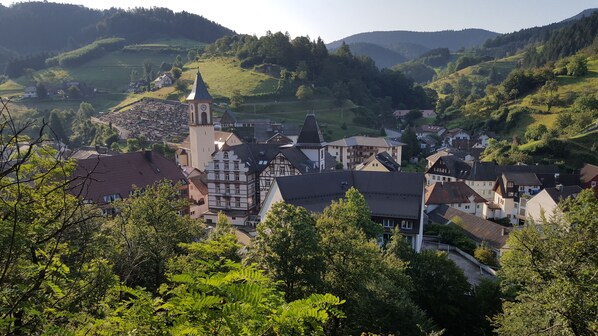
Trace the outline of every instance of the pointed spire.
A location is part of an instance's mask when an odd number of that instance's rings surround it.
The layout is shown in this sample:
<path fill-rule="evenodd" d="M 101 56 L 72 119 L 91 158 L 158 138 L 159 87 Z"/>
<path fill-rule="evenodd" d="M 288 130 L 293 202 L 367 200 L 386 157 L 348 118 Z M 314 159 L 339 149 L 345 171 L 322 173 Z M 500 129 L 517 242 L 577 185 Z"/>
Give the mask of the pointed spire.
<path fill-rule="evenodd" d="M 208 91 L 206 86 L 199 71 L 199 67 L 198 67 L 196 76 L 194 84 L 191 92 L 187 98 L 188 101 L 212 101 L 212 97 Z"/>
<path fill-rule="evenodd" d="M 314 114 L 308 114 L 305 119 L 303 126 L 298 137 L 297 144 L 320 144 L 324 143 L 324 139 Z"/>

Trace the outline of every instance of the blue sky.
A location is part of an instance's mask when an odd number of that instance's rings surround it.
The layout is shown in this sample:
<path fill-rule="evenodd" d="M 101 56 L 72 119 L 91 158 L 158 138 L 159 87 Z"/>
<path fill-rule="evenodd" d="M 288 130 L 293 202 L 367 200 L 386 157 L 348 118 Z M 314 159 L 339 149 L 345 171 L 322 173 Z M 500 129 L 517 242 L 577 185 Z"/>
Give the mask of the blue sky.
<path fill-rule="evenodd" d="M 153 6 L 167 7 L 175 11 L 186 11 L 201 15 L 238 32 L 262 36 L 267 30 L 276 31 L 287 31 L 293 36 L 308 35 L 312 38 L 320 36 L 328 43 L 346 36 L 366 31 L 395 30 L 433 31 L 450 29 L 481 28 L 503 33 L 515 31 L 524 28 L 549 24 L 573 16 L 585 9 L 598 7 L 598 0 L 366 0 L 209 0 L 177 0 L 173 1 L 155 0 L 60 0 L 59 2 L 79 4 L 94 8 Z M 9 5 L 14 1 L 0 0 L 3 5 Z"/>

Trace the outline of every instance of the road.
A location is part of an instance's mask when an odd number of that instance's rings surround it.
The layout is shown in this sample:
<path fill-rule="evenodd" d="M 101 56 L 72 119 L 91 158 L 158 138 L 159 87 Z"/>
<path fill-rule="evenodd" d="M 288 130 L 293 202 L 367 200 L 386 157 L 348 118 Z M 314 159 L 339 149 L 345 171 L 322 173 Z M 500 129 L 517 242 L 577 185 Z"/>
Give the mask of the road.
<path fill-rule="evenodd" d="M 469 260 L 465 258 L 460 254 L 455 251 L 448 252 L 448 257 L 461 269 L 462 269 L 470 284 L 475 285 L 479 284 L 483 278 L 492 279 L 495 277 L 487 272 L 481 270 L 479 266 Z M 448 245 L 428 242 L 424 242 L 423 248 L 427 250 L 441 250 L 446 252 L 448 248 Z"/>

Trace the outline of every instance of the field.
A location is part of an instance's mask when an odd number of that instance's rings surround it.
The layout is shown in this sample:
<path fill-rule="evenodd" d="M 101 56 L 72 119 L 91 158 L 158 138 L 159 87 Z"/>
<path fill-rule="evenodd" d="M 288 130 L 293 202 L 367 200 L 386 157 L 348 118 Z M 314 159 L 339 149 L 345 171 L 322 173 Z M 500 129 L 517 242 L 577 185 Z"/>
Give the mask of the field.
<path fill-rule="evenodd" d="M 302 124 L 305 118 L 308 113 L 315 113 L 317 119 L 326 140 L 331 140 L 354 135 L 363 135 L 380 136 L 380 131 L 373 129 L 355 125 L 353 121 L 354 114 L 351 110 L 356 106 L 349 100 L 345 101 L 340 107 L 336 105 L 335 100 L 331 99 L 316 99 L 311 101 L 287 101 L 244 104 L 236 115 L 242 118 L 268 118 L 276 122 L 287 123 Z"/>

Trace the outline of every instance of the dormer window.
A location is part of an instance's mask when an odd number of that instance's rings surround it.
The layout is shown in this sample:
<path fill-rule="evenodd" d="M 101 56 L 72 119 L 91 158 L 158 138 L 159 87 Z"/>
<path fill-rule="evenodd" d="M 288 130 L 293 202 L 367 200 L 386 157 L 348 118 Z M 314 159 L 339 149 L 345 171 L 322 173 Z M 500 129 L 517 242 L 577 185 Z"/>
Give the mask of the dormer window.
<path fill-rule="evenodd" d="M 229 157 L 229 155 L 227 151 L 226 151 L 223 153 L 224 159 L 228 159 Z"/>

